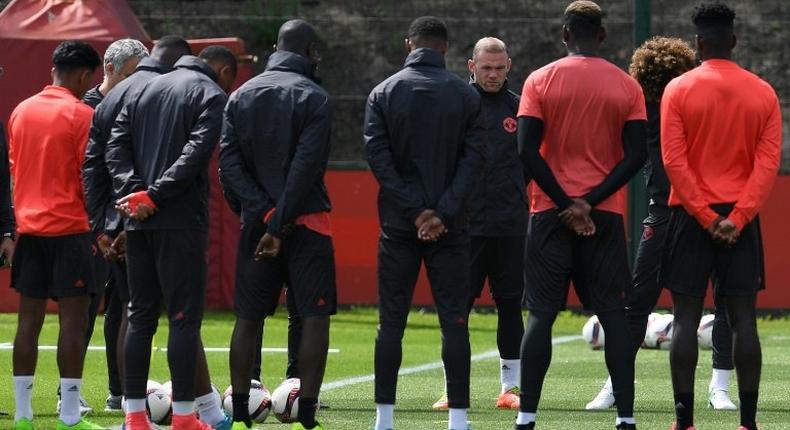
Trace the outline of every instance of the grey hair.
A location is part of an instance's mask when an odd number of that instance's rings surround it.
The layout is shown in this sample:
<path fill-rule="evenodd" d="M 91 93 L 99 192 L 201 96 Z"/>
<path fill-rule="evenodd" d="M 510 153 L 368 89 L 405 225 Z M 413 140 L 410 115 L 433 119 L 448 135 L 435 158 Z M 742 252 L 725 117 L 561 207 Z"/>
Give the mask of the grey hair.
<path fill-rule="evenodd" d="M 121 69 L 129 58 L 137 58 L 141 59 L 147 57 L 150 53 L 143 43 L 137 40 L 128 38 L 118 40 L 109 45 L 105 53 L 103 62 L 105 66 L 112 63 L 116 71 Z"/>

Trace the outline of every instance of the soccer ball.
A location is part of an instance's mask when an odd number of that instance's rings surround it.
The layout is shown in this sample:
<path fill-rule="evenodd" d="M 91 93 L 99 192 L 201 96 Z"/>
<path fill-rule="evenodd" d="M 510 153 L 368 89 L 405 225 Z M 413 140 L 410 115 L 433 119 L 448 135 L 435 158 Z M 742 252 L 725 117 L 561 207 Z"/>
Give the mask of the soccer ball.
<path fill-rule="evenodd" d="M 597 316 L 590 317 L 583 327 L 582 332 L 582 336 L 590 348 L 594 350 L 599 350 L 604 348 L 605 342 L 605 338 L 604 331 L 599 321 Z"/>
<path fill-rule="evenodd" d="M 165 424 L 169 422 L 172 414 L 171 408 L 172 404 L 171 399 L 164 387 L 157 382 L 152 380 L 148 380 L 146 390 L 146 411 L 151 421 L 157 424 Z"/>
<path fill-rule="evenodd" d="M 697 333 L 699 347 L 705 350 L 709 350 L 713 348 L 712 339 L 712 334 L 715 316 L 714 314 L 709 314 L 702 317 L 700 323 Z"/>
<path fill-rule="evenodd" d="M 270 414 L 272 407 L 272 397 L 267 388 L 260 382 L 256 380 L 251 380 L 249 396 L 249 415 L 253 422 L 258 423 L 263 423 Z M 223 408 L 228 415 L 233 416 L 232 391 L 232 386 L 229 386 L 224 392 Z"/>
<path fill-rule="evenodd" d="M 648 324 L 645 340 L 645 345 L 649 348 L 668 350 L 671 345 L 674 329 L 673 322 L 675 317 L 671 314 L 661 314 L 652 319 Z"/>
<path fill-rule="evenodd" d="M 272 411 L 275 417 L 282 423 L 290 423 L 297 422 L 300 392 L 300 378 L 291 378 L 284 381 L 281 385 L 276 388 L 272 394 Z"/>
<path fill-rule="evenodd" d="M 648 346 L 648 338 L 647 327 L 649 327 L 655 319 L 656 318 L 661 316 L 662 315 L 654 312 L 650 314 L 649 314 L 646 327 L 645 337 L 641 345 L 642 348 L 650 348 L 650 346 Z"/>

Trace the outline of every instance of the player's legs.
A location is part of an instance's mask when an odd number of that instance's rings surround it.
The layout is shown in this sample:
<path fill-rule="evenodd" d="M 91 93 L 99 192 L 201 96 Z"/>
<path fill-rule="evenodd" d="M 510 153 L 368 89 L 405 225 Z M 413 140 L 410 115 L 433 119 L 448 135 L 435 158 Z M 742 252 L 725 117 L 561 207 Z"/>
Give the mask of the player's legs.
<path fill-rule="evenodd" d="M 715 254 L 715 247 L 710 236 L 699 224 L 695 218 L 691 216 L 680 206 L 672 209 L 659 276 L 659 284 L 672 291 L 674 316 L 673 329 L 673 339 L 670 351 L 670 362 L 673 386 L 675 409 L 678 429 L 684 430 L 693 425 L 694 375 L 698 357 L 697 331 L 709 279 L 712 273 Z"/>
<path fill-rule="evenodd" d="M 712 354 L 713 362 L 711 379 L 708 390 L 709 398 L 709 405 L 713 408 L 719 410 L 734 410 L 738 408 L 730 401 L 729 391 L 729 384 L 730 376 L 734 367 L 732 355 L 733 351 L 733 344 L 732 333 L 729 325 L 724 297 L 717 291 L 714 295 L 715 314 L 712 331 Z"/>
<path fill-rule="evenodd" d="M 632 281 L 626 290 L 625 298 L 629 330 L 631 334 L 634 355 L 636 355 L 644 340 L 649 315 L 654 309 L 659 299 L 662 289 L 658 281 L 658 275 L 668 227 L 668 217 L 657 217 L 652 215 L 643 223 L 644 227 L 634 262 Z"/>
<path fill-rule="evenodd" d="M 157 270 L 155 248 L 149 244 L 148 233 L 144 231 L 127 231 L 126 256 L 130 302 L 128 309 L 128 326 L 123 347 L 123 385 L 126 402 L 126 429 L 134 430 L 142 424 L 147 430 L 147 420 L 145 416 L 145 406 L 146 386 L 150 364 L 152 340 L 157 329 L 162 307 L 162 291 Z"/>
<path fill-rule="evenodd" d="M 525 253 L 524 273 L 525 285 L 524 304 L 530 311 L 521 345 L 521 386 L 520 405 L 515 428 L 526 428 L 529 423 L 534 422 L 545 376 L 550 364 L 552 351 L 551 331 L 558 312 L 565 307 L 573 261 L 573 241 L 575 235 L 560 222 L 556 209 L 531 214 L 528 229 Z"/>
<path fill-rule="evenodd" d="M 402 358 L 402 340 L 421 262 L 422 245 L 416 237 L 416 233 L 386 228 L 382 228 L 379 241 L 378 262 L 379 324 L 375 347 L 374 367 L 375 371 L 375 401 L 377 408 L 377 417 L 374 430 L 393 429 L 393 412 L 396 399 L 397 377 Z"/>
<path fill-rule="evenodd" d="M 741 425 L 748 430 L 756 430 L 756 414 L 762 363 L 761 347 L 756 322 L 756 293 L 765 287 L 764 281 L 765 277 L 763 247 L 758 216 L 743 228 L 736 244 L 731 247 L 723 246 L 717 247 L 714 280 L 716 291 L 724 296 L 729 324 L 732 330 L 733 342 L 733 359 L 737 373 L 741 414 Z M 714 207 L 718 211 L 731 209 Z"/>
<path fill-rule="evenodd" d="M 756 321 L 756 294 L 749 296 L 726 296 L 726 304 L 730 323 L 732 328 L 734 344 L 733 353 L 734 361 L 737 372 L 739 395 L 741 407 L 741 425 L 748 430 L 756 430 L 756 415 L 762 364 L 761 346 Z"/>
<path fill-rule="evenodd" d="M 195 380 L 198 368 L 200 333 L 205 298 L 206 272 L 205 252 L 207 245 L 207 233 L 201 231 L 179 230 L 160 230 L 148 232 L 147 236 L 156 262 L 156 270 L 162 286 L 163 301 L 169 324 L 168 349 L 167 355 L 172 380 L 173 416 L 173 424 L 194 420 Z M 206 379 L 207 369 L 201 372 Z"/>
<path fill-rule="evenodd" d="M 288 360 L 286 370 L 286 378 L 299 378 L 298 367 L 298 358 L 300 349 L 301 335 L 303 330 L 301 318 L 296 310 L 296 305 L 293 298 L 294 294 L 290 294 L 286 289 L 286 305 L 289 314 L 288 321 L 288 337 L 287 341 L 288 355 Z"/>
<path fill-rule="evenodd" d="M 424 258 L 433 297 L 437 309 L 442 335 L 442 359 L 444 364 L 450 417 L 449 429 L 467 429 L 466 411 L 469 407 L 470 373 L 470 349 L 468 325 L 469 273 L 457 268 L 469 267 L 470 257 L 469 238 L 465 234 L 450 232 L 436 243 L 425 245 Z"/>
<path fill-rule="evenodd" d="M 673 328 L 674 332 L 670 352 L 670 359 L 677 423 L 679 429 L 684 429 L 693 426 L 693 409 L 695 370 L 698 362 L 698 350 L 697 331 L 704 304 L 704 297 L 691 296 L 673 292 L 673 311 L 674 315 Z"/>
<path fill-rule="evenodd" d="M 236 319 L 232 336 L 229 361 L 232 387 L 233 422 L 243 422 L 248 427 L 252 427 L 248 409 L 250 382 L 250 374 L 254 379 L 261 380 L 261 347 L 263 342 L 264 322 L 265 317 L 272 314 L 276 308 L 285 277 L 281 267 L 282 256 L 272 259 L 255 260 L 254 251 L 260 239 L 265 232 L 265 224 L 247 223 L 242 229 L 237 250 L 235 295 L 234 300 L 234 311 Z"/>
<path fill-rule="evenodd" d="M 110 397 L 116 397 L 120 398 L 123 394 L 121 380 L 121 375 L 118 356 L 118 341 L 124 313 L 123 304 L 119 298 L 113 274 L 109 281 L 104 295 L 105 303 L 104 324 L 103 328 L 105 344 L 105 353 L 107 365 L 108 381 L 108 388 Z M 117 408 L 110 408 L 109 399 L 107 407 L 112 410 Z"/>
<path fill-rule="evenodd" d="M 480 297 L 485 286 L 485 282 L 493 268 L 492 267 L 494 260 L 496 256 L 494 247 L 496 239 L 482 236 L 471 236 L 469 241 L 470 243 L 470 292 L 468 300 L 467 310 L 470 314 L 476 300 Z M 432 409 L 437 410 L 448 410 L 449 408 L 445 380 L 445 385 L 443 389 L 443 395 L 432 405 Z"/>
<path fill-rule="evenodd" d="M 298 415 L 298 420 L 304 428 L 311 429 L 317 426 L 315 418 L 320 390 L 325 370 L 329 344 L 330 316 L 336 313 L 336 282 L 334 252 L 331 237 L 325 236 L 303 227 L 297 227 L 290 235 L 283 248 L 288 267 L 289 294 L 293 296 L 294 309 L 301 320 L 302 326 L 301 343 L 298 350 L 299 371 L 301 382 L 301 394 Z"/>
<path fill-rule="evenodd" d="M 524 333 L 524 327 L 521 309 L 521 300 L 524 290 L 524 280 L 523 276 L 525 236 L 513 236 L 495 238 L 495 256 L 493 270 L 489 278 L 491 293 L 496 305 L 498 321 L 497 328 L 497 344 L 500 355 L 500 395 L 497 402 L 497 407 L 514 409 L 518 409 L 518 403 L 521 341 Z"/>
<path fill-rule="evenodd" d="M 86 350 L 85 340 L 85 332 L 89 324 L 87 311 L 91 300 L 90 296 L 78 296 L 76 297 L 62 297 L 58 299 L 59 319 L 59 329 L 57 360 L 61 378 L 61 399 L 60 420 L 69 425 L 73 425 L 80 421 L 80 394 L 82 375 Z"/>
<path fill-rule="evenodd" d="M 15 412 L 15 422 L 24 419 L 33 420 L 32 402 L 32 391 L 38 353 L 38 340 L 44 320 L 47 302 L 46 298 L 38 298 L 30 297 L 20 294 L 19 302 L 17 332 L 14 340 L 13 357 L 13 376 L 16 407 Z"/>
<path fill-rule="evenodd" d="M 43 323 L 51 279 L 51 260 L 48 254 L 44 253 L 40 245 L 42 239 L 34 236 L 20 235 L 16 245 L 16 250 L 11 271 L 11 285 L 19 294 L 19 304 L 17 330 L 14 341 L 13 362 L 14 393 L 16 402 L 15 421 L 33 419 L 32 402 L 32 391 L 38 353 L 38 340 Z"/>
<path fill-rule="evenodd" d="M 658 275 L 662 253 L 668 225 L 668 214 L 652 214 L 642 222 L 644 227 L 634 262 L 632 281 L 625 290 L 626 314 L 630 333 L 632 337 L 633 349 L 635 356 L 643 342 L 649 316 L 659 299 L 662 289 L 658 282 Z M 584 407 L 588 410 L 605 410 L 615 405 L 615 399 L 610 376 L 595 398 Z"/>
<path fill-rule="evenodd" d="M 627 263 L 628 259 L 623 219 L 621 215 L 611 212 L 594 210 L 591 215 L 596 227 L 596 234 L 590 238 L 575 237 L 573 272 L 573 283 L 578 295 L 585 307 L 595 311 L 606 335 L 605 361 L 612 380 L 613 391 L 617 407 L 617 424 L 634 424 L 633 410 L 634 396 L 634 365 L 633 342 L 625 312 L 625 305 L 622 298 L 625 291 L 630 287 L 632 282 Z"/>

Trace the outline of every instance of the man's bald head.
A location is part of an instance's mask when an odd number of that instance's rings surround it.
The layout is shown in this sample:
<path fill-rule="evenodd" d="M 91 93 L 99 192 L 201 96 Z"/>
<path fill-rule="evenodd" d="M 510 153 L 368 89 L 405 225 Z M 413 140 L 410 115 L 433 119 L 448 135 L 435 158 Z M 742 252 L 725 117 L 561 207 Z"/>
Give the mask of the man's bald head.
<path fill-rule="evenodd" d="M 186 40 L 179 36 L 170 35 L 163 37 L 156 42 L 151 52 L 150 56 L 154 59 L 172 68 L 181 57 L 187 55 L 192 55 L 191 48 Z"/>
<path fill-rule="evenodd" d="M 277 51 L 287 51 L 308 57 L 310 57 L 311 52 L 318 39 L 317 33 L 315 29 L 311 24 L 304 20 L 298 19 L 286 21 L 280 28 L 278 34 Z"/>
<path fill-rule="evenodd" d="M 503 53 L 507 54 L 507 47 L 505 43 L 501 40 L 497 38 L 493 37 L 484 37 L 477 42 L 474 46 L 472 60 L 476 60 L 481 53 L 492 53 L 494 54 Z"/>

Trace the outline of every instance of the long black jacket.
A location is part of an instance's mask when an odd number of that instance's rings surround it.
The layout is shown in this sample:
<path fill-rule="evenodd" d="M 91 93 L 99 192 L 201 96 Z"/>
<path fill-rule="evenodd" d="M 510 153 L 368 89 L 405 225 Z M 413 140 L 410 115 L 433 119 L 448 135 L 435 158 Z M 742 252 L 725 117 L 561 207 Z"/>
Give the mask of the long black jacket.
<path fill-rule="evenodd" d="M 152 79 L 134 100 L 123 107 L 116 121 L 107 145 L 106 155 L 115 193 L 119 197 L 138 191 L 146 191 L 158 208 L 158 212 L 145 221 L 125 220 L 126 230 L 187 229 L 208 230 L 208 165 L 221 133 L 222 113 L 228 97 L 217 84 L 215 72 L 202 60 L 193 56 L 184 56 L 176 64 L 173 72 Z"/>
<path fill-rule="evenodd" d="M 271 209 L 275 210 L 266 230 L 273 235 L 280 235 L 282 226 L 292 224 L 299 215 L 329 211 L 331 207 L 324 179 L 329 156 L 331 111 L 328 94 L 312 79 L 312 66 L 306 57 L 286 51 L 277 51 L 270 57 L 265 71 L 247 82 L 232 94 L 225 110 L 220 150 L 220 177 L 225 193 L 231 204 L 241 211 L 242 222 L 262 222 L 265 214 Z"/>
<path fill-rule="evenodd" d="M 112 178 L 105 159 L 105 150 L 115 121 L 123 106 L 133 100 L 144 86 L 152 79 L 171 70 L 168 66 L 152 58 L 148 57 L 141 60 L 133 74 L 116 85 L 95 108 L 85 157 L 82 168 L 83 185 L 87 209 L 92 230 L 96 235 L 105 234 L 114 237 L 123 227 L 120 214 L 115 210 L 115 197 L 113 190 Z"/>
<path fill-rule="evenodd" d="M 507 83 L 496 93 L 485 92 L 476 82 L 471 84 L 481 95 L 483 111 L 486 121 L 486 163 L 481 180 L 474 189 L 470 202 L 471 219 L 469 233 L 474 236 L 522 236 L 526 234 L 527 206 L 525 177 L 522 163 L 518 155 L 517 134 L 517 113 L 520 97 L 507 88 Z"/>
<path fill-rule="evenodd" d="M 407 57 L 404 68 L 374 88 L 368 98 L 365 115 L 364 136 L 368 163 L 380 186 L 378 202 L 381 226 L 415 231 L 414 221 L 423 209 L 434 209 L 449 230 L 466 230 L 468 224 L 467 199 L 479 177 L 484 164 L 485 130 L 481 107 L 480 95 L 467 83 L 446 69 L 443 55 L 437 50 L 422 48 L 412 51 Z"/>

